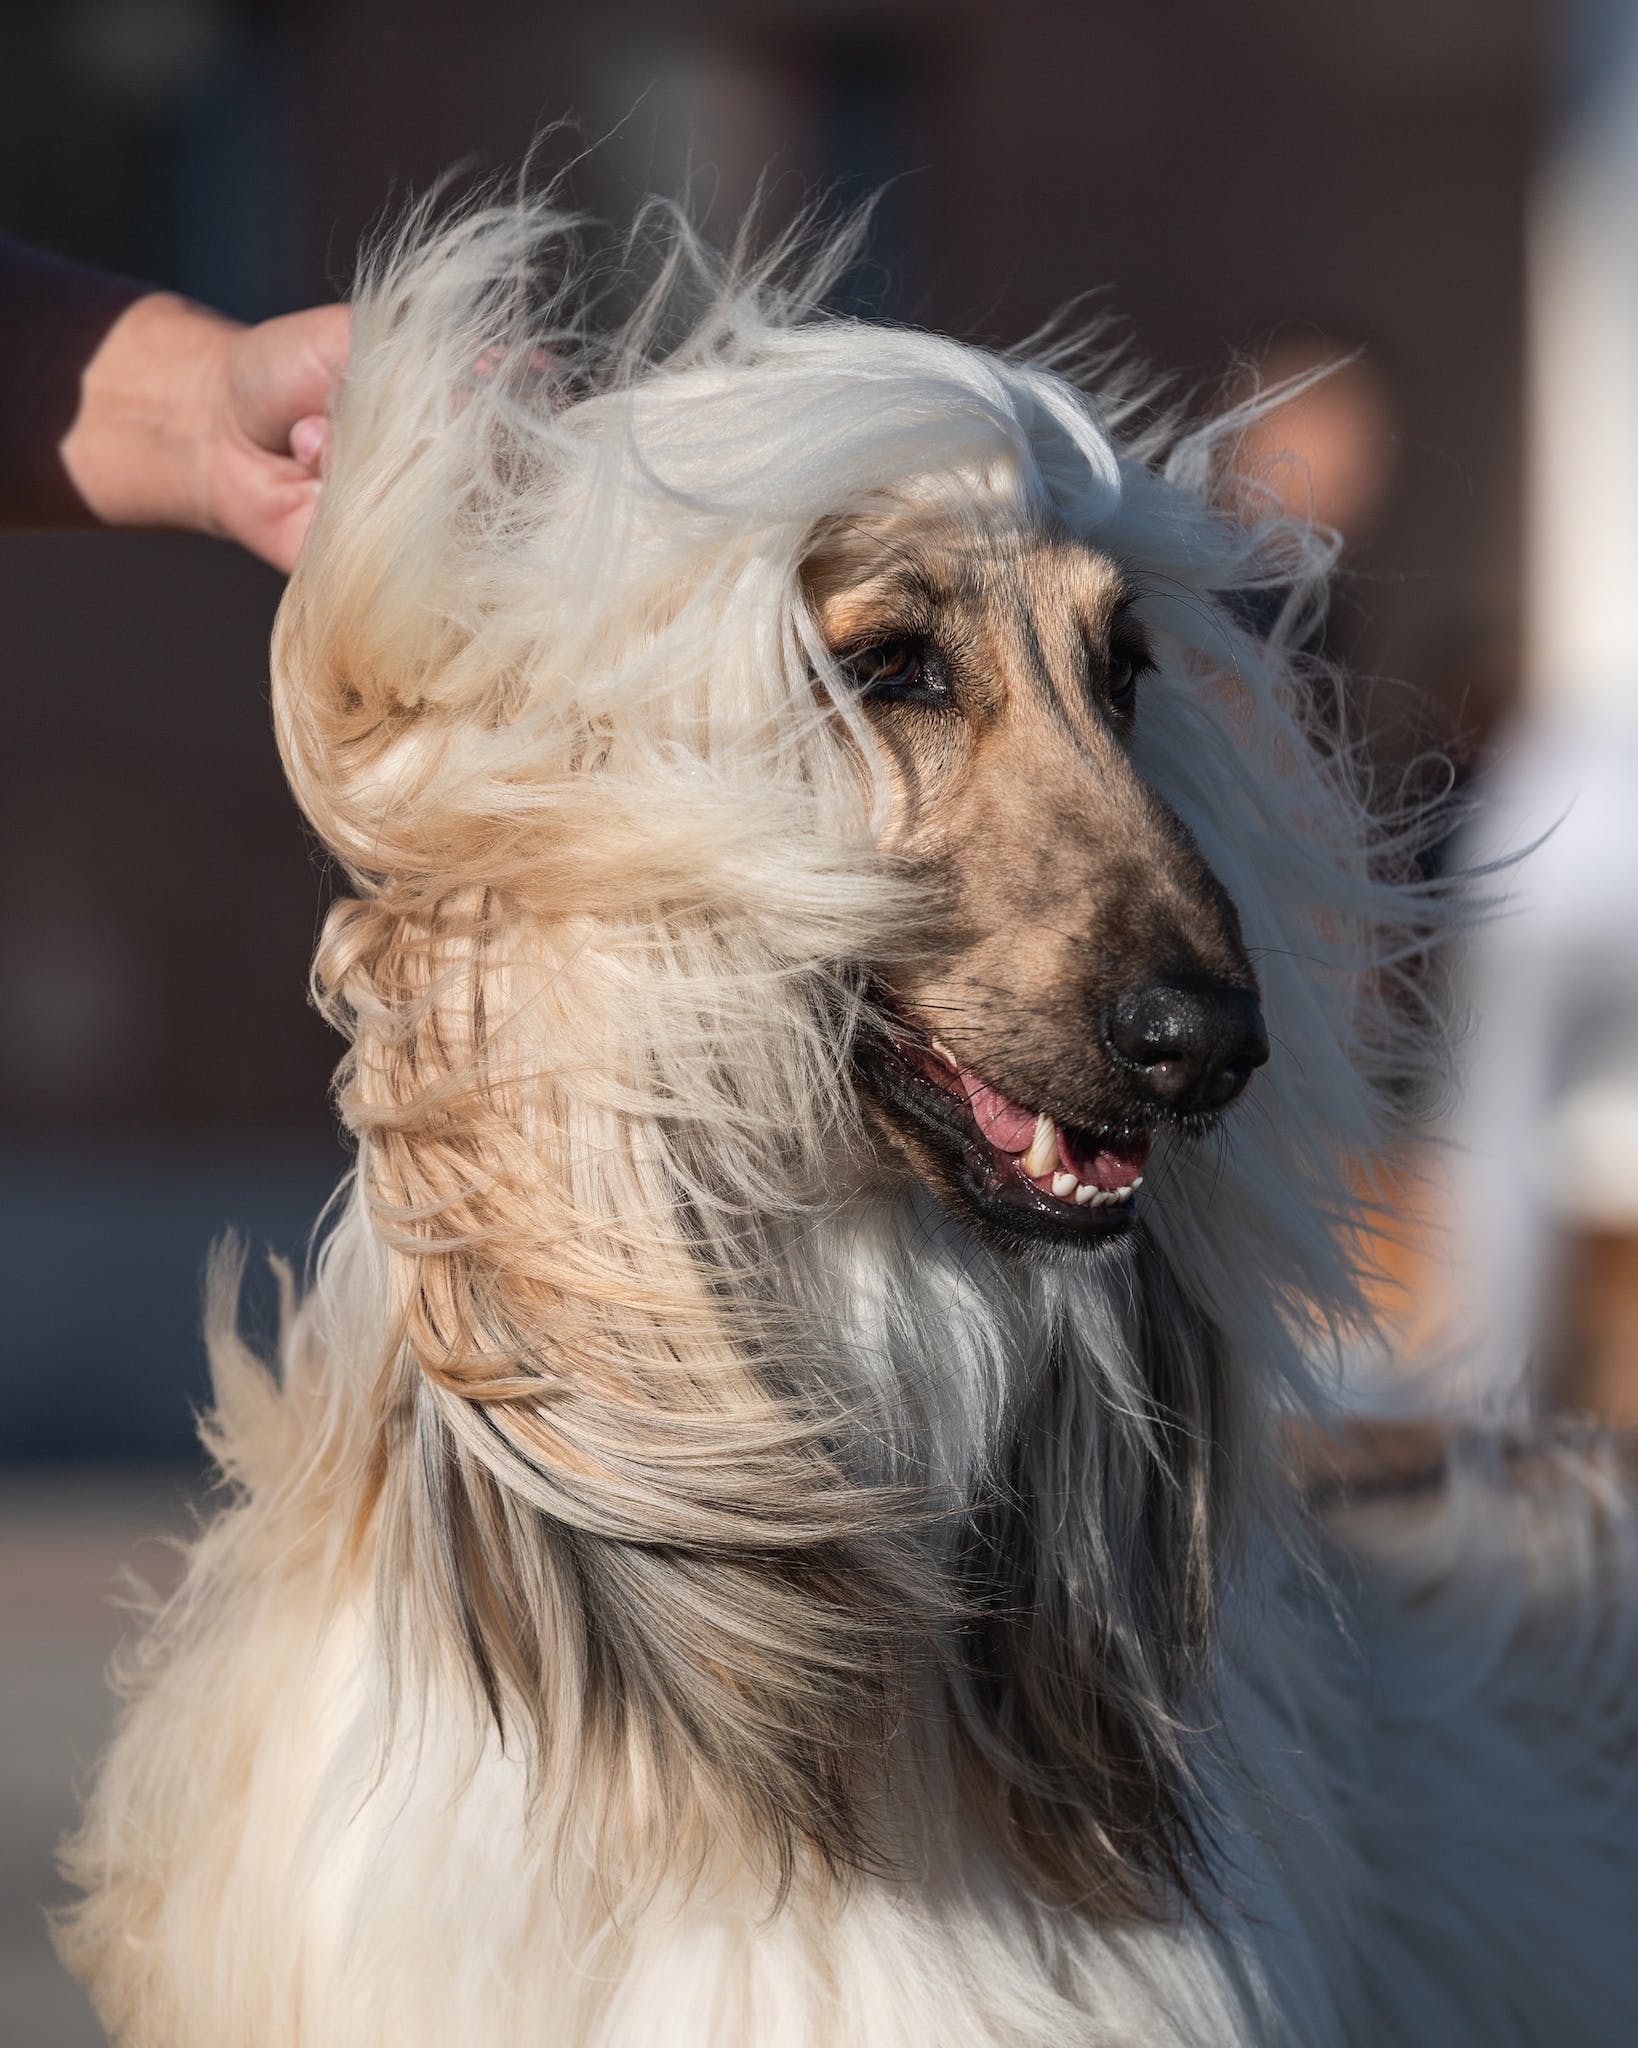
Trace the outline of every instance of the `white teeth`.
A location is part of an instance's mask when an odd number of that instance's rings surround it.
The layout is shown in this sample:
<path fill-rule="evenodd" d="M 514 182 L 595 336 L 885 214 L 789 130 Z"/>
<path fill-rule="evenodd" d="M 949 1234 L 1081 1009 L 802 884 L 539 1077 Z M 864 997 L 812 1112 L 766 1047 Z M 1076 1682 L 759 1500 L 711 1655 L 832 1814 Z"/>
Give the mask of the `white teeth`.
<path fill-rule="evenodd" d="M 931 1038 L 930 1043 L 932 1051 L 942 1059 L 953 1069 L 959 1070 L 959 1063 L 949 1049 L 936 1038 Z"/>
<path fill-rule="evenodd" d="M 1082 1183 L 1074 1173 L 1062 1168 L 1057 1127 L 1053 1119 L 1043 1112 L 1038 1113 L 1034 1135 L 1020 1162 L 1024 1173 L 1036 1181 L 1047 1180 L 1053 1197 L 1082 1206 L 1109 1206 L 1129 1202 L 1143 1181 L 1139 1174 L 1129 1183 L 1113 1190 L 1100 1190 L 1088 1183 Z M 933 1049 L 946 1057 L 950 1057 L 937 1040 L 932 1040 Z"/>
<path fill-rule="evenodd" d="M 1053 1171 L 1058 1161 L 1057 1131 L 1053 1118 L 1039 1112 L 1034 1136 L 1023 1162 L 1025 1172 L 1033 1177 L 1040 1178 Z"/>

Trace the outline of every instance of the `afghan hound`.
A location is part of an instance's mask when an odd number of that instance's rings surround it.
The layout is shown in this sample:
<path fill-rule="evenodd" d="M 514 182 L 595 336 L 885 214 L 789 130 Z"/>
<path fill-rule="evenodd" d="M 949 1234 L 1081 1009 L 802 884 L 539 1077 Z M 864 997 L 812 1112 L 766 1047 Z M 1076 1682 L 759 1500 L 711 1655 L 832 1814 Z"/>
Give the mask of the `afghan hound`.
<path fill-rule="evenodd" d="M 314 988 L 351 1043 L 338 1086 L 357 1166 L 270 1368 L 235 1334 L 233 1271 L 218 1272 L 208 1320 L 223 1498 L 134 1662 L 131 1702 L 73 1844 L 62 1949 L 126 2048 L 1232 2048 L 1478 2048 L 1638 2040 L 1637 1571 L 1622 1460 L 1599 1442 L 1444 1437 L 1394 1481 L 1350 1486 L 1346 1457 L 1296 1477 L 1335 1356 L 1367 1322 L 1362 1175 L 1430 1051 L 1422 960 L 1446 913 L 1410 870 L 1416 821 L 1377 819 L 1306 664 L 1332 550 L 1234 475 L 1243 410 L 1189 426 L 1069 346 L 1000 353 L 825 312 L 826 262 L 719 260 L 651 214 L 622 266 L 596 262 L 548 203 L 421 220 L 366 263 L 324 498 L 275 628 L 275 724 L 295 796 L 351 882 L 323 930 Z"/>

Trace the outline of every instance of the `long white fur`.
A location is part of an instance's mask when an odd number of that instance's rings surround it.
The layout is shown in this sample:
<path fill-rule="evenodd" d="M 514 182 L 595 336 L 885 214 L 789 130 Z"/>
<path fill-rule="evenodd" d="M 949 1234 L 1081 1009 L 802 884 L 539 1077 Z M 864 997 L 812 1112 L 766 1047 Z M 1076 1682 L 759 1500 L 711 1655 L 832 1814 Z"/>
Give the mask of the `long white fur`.
<path fill-rule="evenodd" d="M 233 1488 L 136 1660 L 136 1693 L 69 1859 L 86 1896 L 61 1934 L 115 2038 L 136 2048 L 409 2048 L 468 2039 L 491 2048 L 1002 2048 L 1002 2044 L 1617 2043 L 1638 2031 L 1638 1967 L 1629 1933 L 1638 1844 L 1625 1778 L 1636 1736 L 1632 1523 L 1596 1452 L 1569 1455 L 1546 1507 L 1464 1468 L 1453 1507 L 1390 1548 L 1309 1559 L 1288 1528 L 1269 1454 L 1281 1418 L 1323 1405 L 1314 1367 L 1362 1315 L 1354 1167 L 1379 1144 L 1391 1082 L 1424 1056 L 1399 970 L 1438 923 L 1341 759 L 1310 733 L 1298 654 L 1328 569 L 1330 543 L 1223 491 L 1236 417 L 1145 436 L 1118 390 L 1093 398 L 1055 368 L 820 313 L 823 278 L 714 264 L 677 228 L 637 309 L 606 328 L 567 222 L 526 206 L 413 229 L 365 274 L 325 502 L 280 617 L 275 708 L 294 789 L 356 882 L 320 953 L 322 993 L 356 1041 L 342 1102 L 360 1146 L 356 1172 L 273 1379 L 235 1336 L 225 1282 L 210 1327 L 218 1401 L 207 1437 Z M 582 1639 L 554 1632 L 556 1529 L 596 1553 L 733 1555 L 748 1587 L 788 1549 L 856 1540 L 932 1630 L 950 1525 L 1032 1428 L 1088 1562 L 1080 1597 L 1126 1626 L 1132 1496 L 1164 1463 L 1131 1270 L 1117 1260 L 1020 1265 L 982 1248 L 916 1189 L 882 1184 L 854 1107 L 848 1049 L 867 1002 L 857 965 L 914 945 L 916 901 L 872 840 L 885 785 L 801 598 L 814 533 L 854 509 L 959 502 L 975 516 L 1048 518 L 1114 555 L 1135 579 L 1161 664 L 1138 723 L 1138 767 L 1186 822 L 1240 910 L 1276 1054 L 1218 1143 L 1156 1160 L 1145 1215 L 1191 1330 L 1222 1348 L 1235 1502 L 1211 1527 L 1221 1632 L 1191 1727 L 1136 1643 L 1119 1680 L 1160 1750 L 1179 1749 L 1214 1857 L 1194 1898 L 1146 1920 L 1044 1902 L 981 1829 L 941 1758 L 945 1714 L 912 1672 L 892 1738 L 922 1805 L 899 1825 L 897 1862 L 836 1881 L 807 1858 L 759 1860 L 750 1823 L 688 1776 L 670 1727 L 610 1749 L 577 1698 Z M 487 1539 L 535 1603 L 551 1709 L 537 1753 L 502 1674 L 509 1740 L 497 1736 L 453 1625 L 437 1490 L 453 1473 L 496 1520 Z M 732 1677 L 704 1708 L 746 1715 L 745 1689 L 854 1652 L 795 1605 L 725 1614 L 722 1591 L 672 1596 L 658 1575 L 608 1595 L 622 1628 L 698 1626 Z M 802 1383 L 774 1399 L 722 1336 L 708 1266 Z M 1224 593 L 1288 589 L 1274 633 L 1246 631 Z M 1049 1351 L 1061 1405 L 1038 1420 Z"/>

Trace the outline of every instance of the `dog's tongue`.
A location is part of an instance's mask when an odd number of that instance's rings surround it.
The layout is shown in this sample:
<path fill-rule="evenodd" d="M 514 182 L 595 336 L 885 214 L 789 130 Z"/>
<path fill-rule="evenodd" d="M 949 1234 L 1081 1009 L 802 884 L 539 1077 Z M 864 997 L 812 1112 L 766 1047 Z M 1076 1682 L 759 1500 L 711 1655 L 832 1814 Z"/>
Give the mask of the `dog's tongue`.
<path fill-rule="evenodd" d="M 985 1084 L 969 1070 L 961 1068 L 958 1077 L 967 1094 L 974 1117 L 982 1133 L 998 1150 L 1017 1155 L 1027 1150 L 1034 1136 L 1037 1120 L 1035 1113 L 1022 1108 L 999 1091 Z"/>
<path fill-rule="evenodd" d="M 1059 1156 L 1063 1169 L 1074 1174 L 1079 1182 L 1104 1192 L 1128 1186 L 1142 1174 L 1150 1151 L 1150 1138 L 1140 1135 L 1092 1147 L 1059 1126 L 1056 1133 Z M 1037 1114 L 1020 1106 L 966 1068 L 956 1069 L 981 1133 L 1001 1152 L 1016 1156 L 1029 1150 L 1037 1129 Z"/>

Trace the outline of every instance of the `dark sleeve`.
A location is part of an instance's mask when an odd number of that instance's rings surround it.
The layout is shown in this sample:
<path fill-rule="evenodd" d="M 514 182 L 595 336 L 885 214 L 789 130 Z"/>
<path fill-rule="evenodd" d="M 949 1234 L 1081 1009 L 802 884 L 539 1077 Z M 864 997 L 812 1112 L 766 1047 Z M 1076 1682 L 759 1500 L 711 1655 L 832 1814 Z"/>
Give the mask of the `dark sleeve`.
<path fill-rule="evenodd" d="M 79 409 L 83 370 L 122 311 L 151 287 L 80 267 L 0 235 L 0 525 L 83 525 L 89 518 L 63 464 L 59 448 Z"/>

